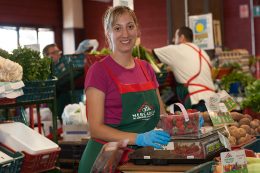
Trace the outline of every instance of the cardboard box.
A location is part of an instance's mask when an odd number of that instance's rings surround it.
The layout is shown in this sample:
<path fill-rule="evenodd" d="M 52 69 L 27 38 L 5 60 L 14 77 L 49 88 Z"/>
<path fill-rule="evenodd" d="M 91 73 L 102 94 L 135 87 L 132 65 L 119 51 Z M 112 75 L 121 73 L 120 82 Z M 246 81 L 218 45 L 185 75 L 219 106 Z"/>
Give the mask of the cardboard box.
<path fill-rule="evenodd" d="M 81 141 L 83 139 L 88 139 L 90 136 L 88 130 L 88 126 L 86 125 L 63 125 L 63 140 L 66 141 Z"/>

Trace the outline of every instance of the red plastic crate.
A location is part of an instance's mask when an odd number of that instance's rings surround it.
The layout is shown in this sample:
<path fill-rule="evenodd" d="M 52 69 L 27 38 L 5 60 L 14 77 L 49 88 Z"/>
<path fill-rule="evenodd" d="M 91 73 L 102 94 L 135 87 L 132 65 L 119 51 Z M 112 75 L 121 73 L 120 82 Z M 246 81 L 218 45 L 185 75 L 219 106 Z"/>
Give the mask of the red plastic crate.
<path fill-rule="evenodd" d="M 14 98 L 15 99 L 4 98 L 0 98 L 0 105 L 1 105 L 15 104 L 16 103 L 16 99 Z"/>
<path fill-rule="evenodd" d="M 60 152 L 60 148 L 57 148 L 57 150 L 52 151 L 39 154 L 35 155 L 32 155 L 25 152 L 23 152 L 24 154 L 25 155 L 23 164 L 21 169 L 21 173 L 33 173 L 45 171 L 50 170 L 55 168 L 55 165 L 58 158 Z"/>

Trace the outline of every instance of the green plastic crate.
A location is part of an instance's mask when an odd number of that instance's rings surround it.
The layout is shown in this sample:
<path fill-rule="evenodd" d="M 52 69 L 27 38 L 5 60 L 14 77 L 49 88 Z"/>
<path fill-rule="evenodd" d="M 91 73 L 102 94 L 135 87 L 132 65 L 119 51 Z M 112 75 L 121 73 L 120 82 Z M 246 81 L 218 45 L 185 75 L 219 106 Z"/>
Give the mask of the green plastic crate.
<path fill-rule="evenodd" d="M 5 147 L 6 146 L 0 145 L 0 151 L 1 151 L 9 156 L 13 158 L 12 160 L 5 163 L 1 163 L 0 166 L 0 173 L 18 173 L 20 172 L 24 157 L 24 154 L 20 152 L 14 152 Z"/>
<path fill-rule="evenodd" d="M 49 99 L 54 99 L 56 92 L 56 86 L 57 78 L 53 77 L 53 79 L 46 80 L 42 81 L 31 81 L 25 82 L 25 87 L 23 87 L 23 89 L 24 95 L 17 97 L 16 101 L 19 102 L 38 101 Z"/>
<path fill-rule="evenodd" d="M 163 85 L 166 80 L 167 76 L 168 76 L 168 72 L 164 71 L 160 73 L 156 73 L 156 77 L 158 82 L 160 86 Z"/>
<path fill-rule="evenodd" d="M 251 142 L 243 146 L 242 148 L 252 150 L 255 152 L 259 153 L 260 151 L 260 139 L 255 139 L 257 140 L 254 140 Z"/>
<path fill-rule="evenodd" d="M 213 173 L 213 165 L 216 163 L 213 161 L 208 161 L 210 162 L 206 162 L 197 166 L 196 166 L 189 170 L 184 173 Z"/>
<path fill-rule="evenodd" d="M 76 69 L 84 69 L 84 63 L 85 65 L 84 59 L 85 61 L 85 55 L 83 54 L 73 54 L 71 55 L 64 55 L 60 58 L 58 63 L 56 65 L 55 63 L 54 71 L 54 75 L 60 78 L 71 71 L 71 70 Z"/>

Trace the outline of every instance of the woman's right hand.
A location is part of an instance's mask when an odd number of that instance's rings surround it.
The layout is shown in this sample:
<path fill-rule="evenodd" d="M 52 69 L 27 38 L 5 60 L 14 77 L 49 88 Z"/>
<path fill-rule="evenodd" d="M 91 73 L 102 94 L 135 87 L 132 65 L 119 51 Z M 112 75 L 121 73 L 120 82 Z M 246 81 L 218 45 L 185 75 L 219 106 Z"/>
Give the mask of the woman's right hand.
<path fill-rule="evenodd" d="M 151 146 L 158 149 L 162 149 L 162 145 L 167 145 L 170 140 L 171 139 L 169 134 L 166 132 L 159 130 L 151 130 L 151 131 L 144 133 L 138 134 L 136 138 L 136 145 L 141 146 Z"/>

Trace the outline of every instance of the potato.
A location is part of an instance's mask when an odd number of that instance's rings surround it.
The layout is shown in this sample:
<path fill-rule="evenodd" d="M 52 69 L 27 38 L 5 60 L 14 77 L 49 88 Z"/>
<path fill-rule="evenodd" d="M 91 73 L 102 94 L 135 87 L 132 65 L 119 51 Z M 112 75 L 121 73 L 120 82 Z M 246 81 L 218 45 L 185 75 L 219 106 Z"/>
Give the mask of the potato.
<path fill-rule="evenodd" d="M 232 112 L 230 113 L 232 117 L 234 120 L 240 122 L 238 121 L 244 117 L 244 115 L 238 112 Z"/>
<path fill-rule="evenodd" d="M 250 126 L 246 125 L 242 125 L 239 127 L 245 129 L 247 134 L 250 134 L 251 133 L 251 129 Z"/>
<path fill-rule="evenodd" d="M 246 137 L 242 137 L 238 139 L 237 143 L 238 145 L 242 144 L 246 142 Z"/>
<path fill-rule="evenodd" d="M 250 119 L 248 118 L 242 118 L 239 122 L 240 127 L 242 125 L 250 125 Z"/>
<path fill-rule="evenodd" d="M 259 120 L 256 119 L 250 122 L 250 124 L 251 128 L 255 129 L 255 128 L 259 127 Z"/>
<path fill-rule="evenodd" d="M 231 124 L 234 126 L 239 127 L 240 126 L 238 122 L 235 122 Z"/>
<path fill-rule="evenodd" d="M 245 137 L 246 135 L 246 130 L 242 128 L 238 128 L 238 132 L 240 135 L 240 137 Z"/>
<path fill-rule="evenodd" d="M 233 129 L 230 131 L 230 135 L 236 137 L 236 139 L 240 138 L 240 135 L 238 131 L 238 127 L 237 129 Z"/>
<path fill-rule="evenodd" d="M 237 129 L 237 127 L 233 125 L 228 128 L 229 132 L 231 130 Z"/>
<path fill-rule="evenodd" d="M 236 144 L 237 140 L 236 139 L 234 136 L 229 136 L 229 138 L 228 138 L 231 146 L 237 145 Z"/>
<path fill-rule="evenodd" d="M 255 130 L 251 128 L 251 133 L 249 134 L 253 135 L 257 135 L 256 134 Z"/>
<path fill-rule="evenodd" d="M 252 120 L 252 116 L 248 114 L 244 114 L 244 117 L 248 118 L 251 122 Z"/>
<path fill-rule="evenodd" d="M 246 141 L 247 141 L 251 140 L 252 136 L 250 134 L 246 134 L 245 139 L 246 137 Z"/>

